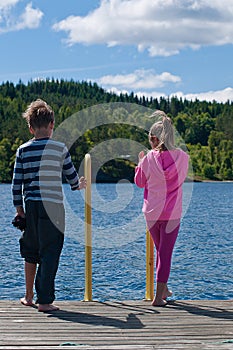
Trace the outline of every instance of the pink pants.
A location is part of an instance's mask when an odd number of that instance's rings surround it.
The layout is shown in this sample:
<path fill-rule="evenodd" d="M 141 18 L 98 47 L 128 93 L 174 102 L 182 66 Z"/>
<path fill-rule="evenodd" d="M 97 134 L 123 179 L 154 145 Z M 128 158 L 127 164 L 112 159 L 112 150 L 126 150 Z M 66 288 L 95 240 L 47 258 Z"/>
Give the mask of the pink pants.
<path fill-rule="evenodd" d="M 156 281 L 159 282 L 167 283 L 170 273 L 171 266 L 172 254 L 177 237 L 180 225 L 180 220 L 175 220 L 171 221 L 158 221 L 153 225 L 148 221 L 147 226 L 153 239 L 156 249 Z"/>

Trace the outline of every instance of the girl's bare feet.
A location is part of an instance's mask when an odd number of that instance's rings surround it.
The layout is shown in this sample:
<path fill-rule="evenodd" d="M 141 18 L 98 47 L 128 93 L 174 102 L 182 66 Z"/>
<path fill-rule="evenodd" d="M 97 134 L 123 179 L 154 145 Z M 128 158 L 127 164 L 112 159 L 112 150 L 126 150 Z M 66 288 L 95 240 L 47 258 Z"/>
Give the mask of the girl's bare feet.
<path fill-rule="evenodd" d="M 41 312 L 55 311 L 59 310 L 59 307 L 56 306 L 52 304 L 39 304 L 38 307 L 38 311 Z"/>
<path fill-rule="evenodd" d="M 157 280 L 156 287 L 156 294 L 152 302 L 152 306 L 158 306 L 162 307 L 166 305 L 167 304 L 166 299 L 165 301 L 163 297 L 166 293 L 167 288 L 167 284 L 163 282 L 158 282 Z"/>
<path fill-rule="evenodd" d="M 173 293 L 172 292 L 172 291 L 167 288 L 164 293 L 163 298 L 165 300 L 169 297 L 171 297 Z"/>
<path fill-rule="evenodd" d="M 23 304 L 25 306 L 33 306 L 34 305 L 33 300 L 33 298 L 30 298 L 24 297 L 20 299 L 21 304 Z"/>
<path fill-rule="evenodd" d="M 163 307 L 167 305 L 167 303 L 164 299 L 160 299 L 155 297 L 153 300 L 151 305 L 154 306 Z"/>

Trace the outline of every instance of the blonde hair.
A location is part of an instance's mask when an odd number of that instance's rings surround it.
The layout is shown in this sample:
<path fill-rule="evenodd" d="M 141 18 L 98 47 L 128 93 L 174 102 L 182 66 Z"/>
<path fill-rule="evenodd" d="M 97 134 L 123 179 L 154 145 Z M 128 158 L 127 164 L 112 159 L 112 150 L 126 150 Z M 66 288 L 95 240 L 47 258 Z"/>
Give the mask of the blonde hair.
<path fill-rule="evenodd" d="M 50 122 L 54 122 L 54 113 L 51 107 L 44 101 L 40 99 L 36 99 L 38 100 L 32 102 L 27 108 L 26 110 L 23 114 L 23 118 L 25 118 L 27 122 L 29 127 L 31 127 L 35 129 L 48 126 Z"/>
<path fill-rule="evenodd" d="M 154 148 L 162 152 L 162 151 L 175 149 L 175 145 L 174 130 L 171 119 L 162 111 L 158 110 L 157 110 L 150 116 L 153 117 L 159 117 L 163 119 L 154 123 L 151 127 L 149 133 L 149 139 L 152 145 L 154 145 L 154 139 L 156 138 L 158 139 L 158 143 Z"/>

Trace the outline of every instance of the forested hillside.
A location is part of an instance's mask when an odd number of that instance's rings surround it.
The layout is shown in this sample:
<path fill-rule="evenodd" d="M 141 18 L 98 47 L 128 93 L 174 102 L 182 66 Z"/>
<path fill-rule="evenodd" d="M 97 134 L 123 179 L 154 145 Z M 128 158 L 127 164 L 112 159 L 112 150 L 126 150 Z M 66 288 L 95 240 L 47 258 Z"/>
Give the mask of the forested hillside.
<path fill-rule="evenodd" d="M 119 102 L 136 104 L 153 109 L 160 109 L 165 111 L 172 119 L 177 130 L 182 137 L 190 153 L 195 178 L 199 180 L 207 179 L 216 180 L 233 180 L 233 106 L 231 101 L 225 103 L 193 101 L 184 100 L 174 97 L 170 99 L 165 98 L 155 99 L 139 98 L 132 93 L 118 95 L 107 92 L 95 83 L 54 80 L 38 81 L 24 83 L 20 82 L 16 85 L 10 82 L 0 84 L 0 182 L 10 182 L 11 180 L 16 148 L 31 137 L 25 121 L 22 117 L 22 113 L 30 102 L 38 98 L 44 99 L 51 105 L 55 112 L 57 126 L 74 113 L 102 103 Z M 75 164 L 78 168 L 85 154 L 91 150 L 95 145 L 108 139 L 120 138 L 133 139 L 148 147 L 147 134 L 142 130 L 135 131 L 135 127 L 119 123 L 115 125 L 111 124 L 88 130 L 75 143 L 70 150 Z M 102 165 L 98 175 L 98 181 L 114 181 L 120 178 L 132 179 L 135 165 L 128 159 L 113 159 Z"/>

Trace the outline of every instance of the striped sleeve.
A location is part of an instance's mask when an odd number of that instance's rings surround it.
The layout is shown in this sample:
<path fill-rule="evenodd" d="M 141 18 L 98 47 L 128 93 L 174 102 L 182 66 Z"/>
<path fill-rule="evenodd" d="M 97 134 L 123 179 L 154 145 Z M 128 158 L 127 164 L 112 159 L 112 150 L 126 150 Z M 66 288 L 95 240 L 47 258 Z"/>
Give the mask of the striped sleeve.
<path fill-rule="evenodd" d="M 72 162 L 70 154 L 68 150 L 65 145 L 64 151 L 64 155 L 63 170 L 63 174 L 70 185 L 72 190 L 75 190 L 79 188 L 79 177 L 77 172 Z"/>
<path fill-rule="evenodd" d="M 20 154 L 20 150 L 18 149 L 16 154 L 16 158 L 14 168 L 13 174 L 12 187 L 13 203 L 15 207 L 18 206 L 23 206 L 23 197 L 22 193 L 23 179 L 23 171 L 22 160 Z"/>

